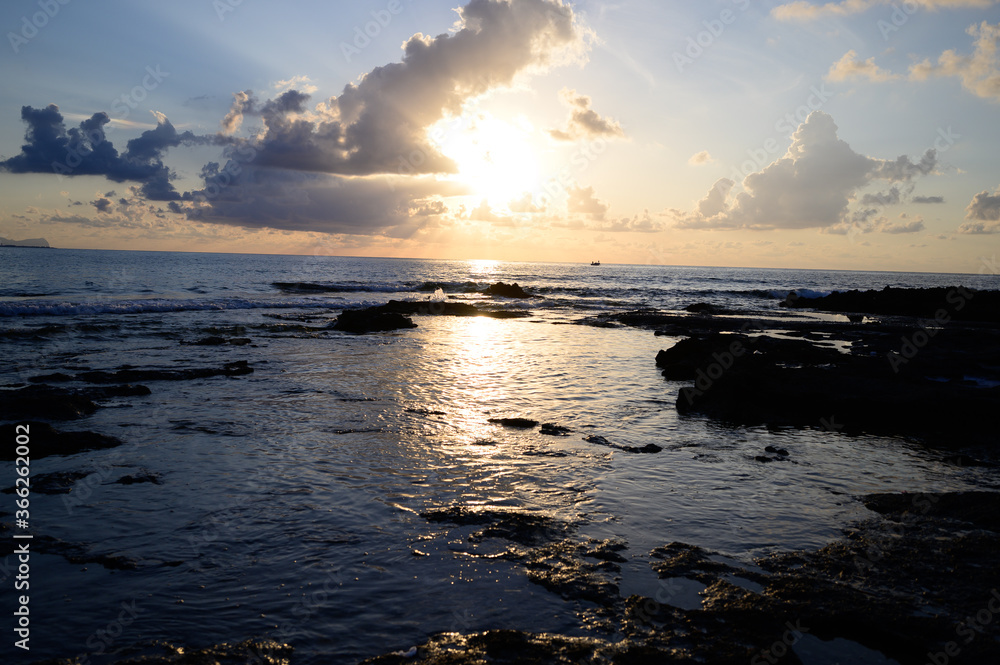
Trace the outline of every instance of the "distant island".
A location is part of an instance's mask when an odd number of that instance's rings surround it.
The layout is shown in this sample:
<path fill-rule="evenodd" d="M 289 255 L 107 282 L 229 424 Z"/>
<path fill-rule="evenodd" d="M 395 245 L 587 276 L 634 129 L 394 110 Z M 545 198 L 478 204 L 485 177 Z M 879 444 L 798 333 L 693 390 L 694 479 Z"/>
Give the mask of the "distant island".
<path fill-rule="evenodd" d="M 43 238 L 28 239 L 19 241 L 6 238 L 0 237 L 0 247 L 17 247 L 40 248 L 51 248 L 47 240 Z"/>

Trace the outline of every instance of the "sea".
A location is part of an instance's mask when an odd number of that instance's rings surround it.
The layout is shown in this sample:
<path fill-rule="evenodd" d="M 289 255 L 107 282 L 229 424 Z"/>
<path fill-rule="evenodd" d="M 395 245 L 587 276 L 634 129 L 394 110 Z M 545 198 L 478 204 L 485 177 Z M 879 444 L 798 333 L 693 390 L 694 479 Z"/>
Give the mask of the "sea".
<path fill-rule="evenodd" d="M 98 432 L 121 439 L 121 446 L 31 461 L 31 477 L 73 472 L 70 492 L 31 494 L 31 531 L 51 544 L 30 558 L 31 653 L 13 648 L 14 556 L 0 562 L 0 661 L 26 663 L 62 657 L 100 665 L 160 644 L 176 651 L 251 639 L 274 639 L 294 646 L 293 665 L 347 663 L 420 644 L 433 634 L 505 628 L 576 635 L 596 635 L 586 601 L 569 601 L 531 582 L 503 540 L 470 538 L 478 526 L 429 521 L 427 512 L 462 507 L 539 514 L 565 525 L 574 540 L 617 538 L 626 545 L 619 583 L 620 594 L 655 596 L 661 585 L 649 567 L 651 549 L 673 542 L 691 543 L 743 562 L 774 552 L 818 548 L 838 538 L 852 522 L 872 517 L 857 498 L 871 492 L 951 491 L 998 486 L 981 467 L 966 467 L 905 438 L 842 435 L 834 431 L 733 426 L 676 412 L 679 383 L 663 380 L 654 357 L 678 339 L 605 322 L 600 315 L 648 308 L 674 312 L 699 301 L 766 317 L 788 315 L 780 303 L 791 290 L 807 298 L 837 290 L 958 285 L 997 289 L 996 276 L 699 267 L 0 248 L 0 388 L 29 386 L 33 377 L 125 368 L 167 370 L 214 368 L 245 360 L 252 374 L 144 382 L 150 395 L 103 399 L 100 410 L 79 420 L 53 423 L 58 429 Z M 329 328 L 343 309 L 376 305 L 393 299 L 465 301 L 486 310 L 527 310 L 525 318 L 414 316 L 414 328 L 361 336 Z M 558 425 L 571 431 L 561 438 L 489 422 L 514 416 Z M 519 284 L 536 298 L 509 301 L 480 293 L 498 281 Z M 661 446 L 659 454 L 632 454 L 586 441 L 595 434 L 624 447 Z M 789 451 L 786 463 L 763 464 L 755 459 L 769 445 Z M 15 495 L 2 493 L 0 521 L 13 521 Z M 15 486 L 14 465 L 5 463 L 0 488 Z"/>

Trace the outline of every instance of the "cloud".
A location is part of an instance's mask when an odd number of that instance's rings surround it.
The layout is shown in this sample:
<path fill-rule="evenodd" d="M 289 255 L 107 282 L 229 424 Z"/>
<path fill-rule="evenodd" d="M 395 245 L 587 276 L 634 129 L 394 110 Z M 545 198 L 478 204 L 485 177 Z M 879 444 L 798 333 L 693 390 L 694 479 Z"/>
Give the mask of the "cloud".
<path fill-rule="evenodd" d="M 703 165 L 712 163 L 714 161 L 709 152 L 706 150 L 697 153 L 691 156 L 687 162 L 691 165 Z"/>
<path fill-rule="evenodd" d="M 531 192 L 526 192 L 521 198 L 509 202 L 508 207 L 512 212 L 519 213 L 540 213 L 545 211 L 545 208 L 535 205 L 533 196 Z"/>
<path fill-rule="evenodd" d="M 967 208 L 967 218 L 972 219 L 986 221 L 995 221 L 1000 220 L 1000 187 L 992 196 L 986 191 L 981 192 L 975 196 L 970 204 Z"/>
<path fill-rule="evenodd" d="M 605 214 L 610 206 L 605 202 L 598 200 L 595 195 L 593 187 L 573 187 L 568 190 L 567 211 L 572 214 L 577 213 L 586 214 L 595 219 L 603 219 Z"/>
<path fill-rule="evenodd" d="M 839 61 L 832 65 L 826 76 L 827 80 L 836 82 L 845 81 L 851 78 L 866 78 L 873 82 L 883 82 L 900 78 L 888 71 L 880 68 L 874 63 L 874 57 L 864 61 L 859 61 L 855 50 L 849 50 Z"/>
<path fill-rule="evenodd" d="M 911 203 L 922 204 L 940 204 L 945 202 L 944 196 L 916 196 L 911 199 Z"/>
<path fill-rule="evenodd" d="M 121 155 L 104 136 L 103 127 L 111 120 L 102 112 L 67 131 L 56 106 L 21 111 L 28 125 L 27 140 L 21 154 L 0 163 L 0 169 L 18 173 L 52 173 L 52 162 L 64 162 L 73 148 L 83 156 L 67 175 L 102 175 L 115 182 L 136 181 L 144 199 L 170 202 L 163 210 L 213 224 L 356 235 L 388 234 L 405 238 L 442 211 L 442 198 L 469 194 L 463 186 L 434 175 L 455 172 L 455 162 L 440 153 L 428 137 L 428 129 L 444 117 L 461 114 L 470 101 L 493 90 L 515 85 L 521 78 L 585 58 L 591 37 L 565 0 L 470 0 L 458 13 L 453 29 L 433 37 L 418 33 L 404 43 L 402 60 L 375 68 L 331 98 L 314 104 L 310 96 L 315 87 L 301 76 L 276 83 L 276 89 L 288 88 L 272 98 L 246 90 L 236 93 L 217 134 L 205 137 L 177 131 L 165 117 L 157 114 L 157 126 L 129 142 Z M 221 145 L 223 157 L 201 168 L 202 188 L 179 194 L 170 183 L 175 176 L 162 162 L 168 148 L 190 144 Z M 578 123 L 582 131 L 597 131 L 603 118 L 583 112 Z"/>
<path fill-rule="evenodd" d="M 839 2 L 827 2 L 819 5 L 801 0 L 791 2 L 774 7 L 771 11 L 771 15 L 780 20 L 791 21 L 795 20 L 806 21 L 839 16 L 846 16 L 864 12 L 877 6 L 891 5 L 896 0 L 843 0 Z M 998 0 L 908 0 L 923 9 L 934 11 L 941 9 L 970 8 L 987 8 L 995 4 Z"/>
<path fill-rule="evenodd" d="M 570 107 L 571 113 L 565 129 L 555 129 L 549 130 L 550 136 L 561 141 L 573 141 L 581 139 L 607 138 L 624 137 L 624 131 L 618 122 L 611 119 L 604 118 L 591 109 L 591 98 L 587 96 L 578 94 L 575 90 L 564 88 L 560 93 L 563 102 Z"/>
<path fill-rule="evenodd" d="M 186 202 L 181 206 L 188 219 L 232 226 L 364 235 L 391 233 L 397 237 L 405 237 L 426 222 L 417 211 L 435 197 L 465 194 L 457 185 L 439 182 L 427 177 L 414 178 L 380 177 L 355 178 L 260 167 L 255 164 L 244 164 L 236 169 L 231 163 L 222 168 L 215 164 L 206 169 L 207 181 L 214 184 L 206 189 L 185 194 Z M 210 173 L 230 174 L 226 180 L 216 180 Z"/>
<path fill-rule="evenodd" d="M 312 94 L 318 91 L 318 87 L 312 83 L 310 78 L 305 75 L 298 75 L 285 80 L 280 80 L 274 83 L 272 87 L 277 91 L 282 92 L 294 89 L 301 91 L 307 94 Z"/>
<path fill-rule="evenodd" d="M 911 220 L 904 214 L 900 214 L 901 221 L 895 222 L 884 221 L 877 226 L 878 232 L 890 234 L 903 234 L 920 232 L 926 229 L 923 220 L 919 217 Z"/>
<path fill-rule="evenodd" d="M 161 159 L 168 149 L 183 144 L 201 143 L 205 140 L 189 132 L 179 133 L 164 115 L 154 112 L 158 124 L 156 128 L 145 132 L 128 142 L 124 153 L 120 154 L 110 141 L 106 139 L 104 127 L 111 121 L 106 113 L 96 113 L 76 127 L 66 129 L 63 118 L 56 105 L 52 104 L 43 109 L 36 109 L 29 106 L 22 107 L 21 116 L 28 126 L 21 153 L 0 163 L 0 170 L 12 173 L 54 173 L 66 176 L 99 175 L 116 182 L 134 181 L 142 183 L 143 195 L 152 200 L 172 200 L 180 197 L 170 183 L 171 173 Z"/>
<path fill-rule="evenodd" d="M 961 55 L 950 49 L 945 51 L 940 55 L 935 65 L 928 59 L 910 66 L 909 75 L 911 80 L 921 81 L 933 76 L 955 77 L 961 80 L 962 86 L 976 96 L 996 102 L 1000 102 L 1000 54 L 997 49 L 1000 38 L 1000 23 L 992 25 L 985 21 L 978 25 L 971 25 L 966 32 L 974 38 L 975 49 L 972 55 Z"/>
<path fill-rule="evenodd" d="M 469 214 L 468 219 L 472 221 L 481 221 L 488 222 L 494 225 L 510 227 L 514 226 L 514 221 L 512 217 L 498 215 L 494 213 L 487 199 L 483 199 L 478 207 L 471 210 Z"/>
<path fill-rule="evenodd" d="M 648 210 L 644 210 L 642 214 L 637 214 L 630 218 L 626 217 L 604 224 L 591 230 L 607 232 L 628 232 L 653 233 L 662 231 L 666 227 L 663 223 L 653 220 Z"/>
<path fill-rule="evenodd" d="M 830 115 L 816 110 L 792 134 L 792 142 L 785 155 L 743 180 L 743 190 L 730 202 L 729 194 L 735 183 L 728 179 L 720 179 L 693 212 L 671 211 L 679 228 L 700 229 L 741 228 L 762 230 L 836 227 L 850 219 L 849 208 L 860 190 L 875 181 L 904 182 L 932 172 L 937 163 L 935 150 L 929 150 L 916 163 L 905 155 L 893 160 L 880 160 L 859 154 L 837 136 L 837 127 Z M 870 195 L 868 204 L 891 202 L 900 192 L 891 188 L 888 192 Z M 865 220 L 876 212 L 871 210 L 859 213 Z"/>
<path fill-rule="evenodd" d="M 347 175 L 453 173 L 457 166 L 429 142 L 426 129 L 449 114 L 460 114 L 464 102 L 494 89 L 511 85 L 519 75 L 541 71 L 554 64 L 580 57 L 586 48 L 585 32 L 577 25 L 572 9 L 560 0 L 473 0 L 458 11 L 460 17 L 453 31 L 434 38 L 418 33 L 405 42 L 402 61 L 377 67 L 306 115 L 301 108 L 263 107 L 249 99 L 236 98 L 226 130 L 250 112 L 260 113 L 263 121 L 261 136 L 250 140 L 258 154 L 256 163 L 264 166 Z"/>
<path fill-rule="evenodd" d="M 980 235 L 996 234 L 1000 233 L 1000 222 L 988 223 L 990 222 L 969 222 L 961 224 L 957 231 L 959 234 Z"/>
<path fill-rule="evenodd" d="M 884 207 L 890 205 L 895 205 L 900 203 L 901 199 L 901 192 L 897 186 L 894 186 L 885 192 L 869 193 L 862 196 L 861 201 L 861 205 L 872 205 Z"/>
<path fill-rule="evenodd" d="M 112 205 L 112 201 L 107 198 L 101 198 L 91 202 L 98 212 L 108 212 Z"/>

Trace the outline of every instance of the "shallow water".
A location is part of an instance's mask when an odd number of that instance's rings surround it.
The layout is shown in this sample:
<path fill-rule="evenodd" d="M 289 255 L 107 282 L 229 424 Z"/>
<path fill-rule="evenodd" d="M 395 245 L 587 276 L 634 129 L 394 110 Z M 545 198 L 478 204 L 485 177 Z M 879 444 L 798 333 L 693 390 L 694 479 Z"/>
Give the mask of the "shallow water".
<path fill-rule="evenodd" d="M 533 511 L 568 525 L 573 539 L 618 537 L 628 543 L 621 592 L 656 595 L 659 583 L 646 565 L 649 550 L 674 540 L 692 543 L 743 560 L 769 551 L 821 547 L 851 521 L 870 515 L 854 497 L 876 491 L 945 491 L 997 485 L 983 470 L 955 467 L 916 444 L 896 439 L 843 436 L 834 432 L 733 427 L 677 414 L 674 405 L 681 384 L 663 381 L 652 359 L 674 340 L 638 330 L 560 324 L 616 305 L 680 306 L 699 299 L 776 310 L 762 283 L 773 277 L 780 288 L 833 286 L 870 279 L 851 273 L 799 274 L 614 266 L 600 276 L 581 277 L 590 266 L 381 261 L 288 257 L 212 257 L 208 255 L 145 255 L 146 271 L 127 253 L 102 253 L 99 271 L 91 256 L 72 256 L 62 281 L 29 274 L 8 289 L 61 292 L 50 298 L 7 297 L 0 307 L 21 308 L 19 316 L 0 317 L 0 342 L 7 358 L 0 385 L 17 384 L 32 375 L 88 369 L 214 367 L 244 359 L 256 370 L 246 377 L 150 382 L 151 396 L 114 399 L 89 418 L 57 427 L 102 432 L 125 440 L 122 447 L 36 461 L 31 472 L 92 471 L 66 495 L 32 495 L 33 526 L 40 533 L 138 561 L 136 570 L 108 570 L 96 563 L 72 564 L 55 555 L 35 555 L 32 566 L 33 658 L 87 654 L 94 664 L 108 659 L 104 654 L 155 638 L 194 647 L 267 635 L 295 646 L 294 664 L 344 663 L 422 642 L 433 632 L 510 628 L 588 635 L 587 603 L 565 601 L 528 580 L 521 566 L 499 557 L 511 544 L 499 539 L 469 542 L 475 527 L 429 522 L 420 512 L 461 505 Z M 322 329 L 344 304 L 431 295 L 399 286 L 485 284 L 501 279 L 540 289 L 589 288 L 592 294 L 539 299 L 529 319 L 417 317 L 418 329 L 355 337 Z M 383 285 L 376 290 L 290 297 L 271 286 L 274 281 Z M 488 423 L 489 418 L 519 416 L 568 427 L 573 434 L 559 438 Z M 584 441 L 592 433 L 624 446 L 662 445 L 660 454 L 631 454 Z M 252 345 L 204 347 L 186 344 L 211 334 L 251 338 Z M 755 460 L 769 444 L 788 450 L 788 460 L 763 464 Z M 219 308 L 190 308 L 181 283 L 206 291 L 196 297 Z M 85 286 L 85 275 L 119 273 L 126 275 L 109 286 Z M 161 483 L 117 484 L 115 480 L 138 471 L 157 475 Z M 150 297 L 179 306 L 161 310 L 141 304 Z M 913 281 L 949 283 L 948 277 L 914 276 Z M 122 603 L 136 616 L 124 626 Z"/>

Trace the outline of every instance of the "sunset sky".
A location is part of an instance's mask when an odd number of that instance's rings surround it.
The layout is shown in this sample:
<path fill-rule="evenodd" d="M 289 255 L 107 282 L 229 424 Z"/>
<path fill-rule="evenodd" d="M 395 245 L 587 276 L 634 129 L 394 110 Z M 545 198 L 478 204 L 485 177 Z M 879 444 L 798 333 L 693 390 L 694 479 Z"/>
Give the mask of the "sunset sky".
<path fill-rule="evenodd" d="M 0 5 L 4 42 L 0 50 L 0 237 L 44 237 L 58 247 L 453 258 L 889 270 L 979 272 L 1000 245 L 1000 0 L 845 0 L 838 2 L 473 0 L 466 5 L 434 0 L 275 3 L 262 0 L 176 0 L 172 2 L 11 0 Z"/>

